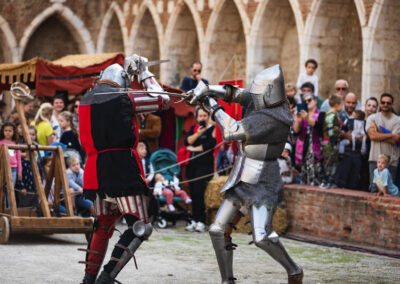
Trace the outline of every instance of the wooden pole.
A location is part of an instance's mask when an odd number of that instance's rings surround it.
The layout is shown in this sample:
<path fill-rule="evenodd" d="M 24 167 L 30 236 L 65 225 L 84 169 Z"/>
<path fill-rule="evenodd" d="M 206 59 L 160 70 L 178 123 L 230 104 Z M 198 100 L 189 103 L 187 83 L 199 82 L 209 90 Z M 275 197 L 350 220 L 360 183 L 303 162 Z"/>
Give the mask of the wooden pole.
<path fill-rule="evenodd" d="M 36 161 L 36 156 L 37 155 L 33 154 L 30 160 L 33 172 L 34 179 L 38 195 L 40 199 L 40 204 L 44 217 L 51 217 L 50 212 L 46 196 L 43 188 L 40 173 Z M 24 112 L 23 109 L 23 104 L 20 100 L 15 100 L 16 106 L 17 111 L 20 122 L 21 123 L 23 136 L 27 144 L 32 145 L 32 142 L 29 134 Z"/>
<path fill-rule="evenodd" d="M 8 152 L 8 148 L 6 144 L 3 144 L 1 148 L 2 152 L 4 169 L 8 193 L 8 200 L 11 212 L 11 215 L 16 216 L 18 216 L 18 212 L 17 207 L 15 195 L 14 184 L 12 176 L 12 174 Z"/>
<path fill-rule="evenodd" d="M 74 216 L 73 208 L 72 204 L 71 195 L 69 190 L 69 186 L 66 174 L 66 170 L 64 158 L 62 149 L 59 145 L 57 151 L 53 153 L 58 156 L 57 157 L 56 172 L 58 168 L 58 174 L 60 178 L 61 184 L 64 191 L 64 198 L 67 214 L 69 216 Z"/>
<path fill-rule="evenodd" d="M 5 169 L 5 165 L 3 157 L 3 151 L 0 151 L 0 213 L 4 213 L 4 196 L 5 198 L 4 189 L 4 181 L 5 177 L 4 173 Z"/>

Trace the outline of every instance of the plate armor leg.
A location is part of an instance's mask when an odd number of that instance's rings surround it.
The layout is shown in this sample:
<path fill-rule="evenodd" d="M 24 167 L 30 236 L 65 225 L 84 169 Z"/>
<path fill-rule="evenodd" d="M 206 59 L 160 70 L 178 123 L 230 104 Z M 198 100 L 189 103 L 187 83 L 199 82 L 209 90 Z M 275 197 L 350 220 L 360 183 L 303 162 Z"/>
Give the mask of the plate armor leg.
<path fill-rule="evenodd" d="M 220 271 L 223 284 L 229 284 L 234 283 L 233 270 L 233 251 L 229 246 L 228 248 L 225 239 L 225 229 L 227 224 L 231 222 L 238 212 L 240 207 L 233 204 L 233 202 L 225 199 L 222 203 L 218 211 L 213 224 L 210 227 L 209 232 L 216 256 Z"/>
<path fill-rule="evenodd" d="M 253 240 L 255 245 L 265 251 L 273 258 L 283 266 L 289 275 L 296 275 L 302 273 L 302 269 L 292 260 L 279 240 L 278 234 L 273 230 L 272 225 L 272 217 L 275 210 L 269 210 L 266 206 L 262 206 L 258 207 L 252 206 L 251 208 L 250 215 L 253 234 Z"/>

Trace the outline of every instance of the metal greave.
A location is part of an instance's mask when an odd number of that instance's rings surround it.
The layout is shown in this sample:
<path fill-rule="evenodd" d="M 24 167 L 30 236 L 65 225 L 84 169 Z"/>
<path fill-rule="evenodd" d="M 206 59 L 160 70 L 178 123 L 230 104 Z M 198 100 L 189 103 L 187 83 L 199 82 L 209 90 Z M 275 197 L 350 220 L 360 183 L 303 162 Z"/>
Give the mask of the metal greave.
<path fill-rule="evenodd" d="M 225 232 L 225 228 L 228 223 L 230 223 L 235 216 L 239 212 L 239 207 L 234 205 L 231 201 L 225 199 L 222 203 L 218 211 L 213 224 L 210 227 L 209 232 L 216 256 L 221 275 L 222 281 L 223 284 L 227 284 L 234 283 L 233 270 L 233 250 L 227 250 L 224 236 Z"/>
<path fill-rule="evenodd" d="M 273 229 L 272 226 L 272 217 L 275 210 L 268 210 L 266 206 L 256 207 L 252 205 L 250 213 L 251 222 L 253 234 L 253 240 L 255 245 L 260 248 L 267 252 L 270 256 L 282 265 L 286 270 L 289 275 L 295 275 L 301 273 L 302 271 L 301 267 L 296 264 L 290 257 L 284 247 L 279 241 L 279 237 Z"/>
<path fill-rule="evenodd" d="M 113 269 L 110 274 L 111 279 L 115 279 L 119 273 L 123 268 L 129 261 L 132 257 L 132 256 L 129 252 L 125 251 L 124 251 L 121 256 L 119 261 L 115 267 Z M 127 247 L 132 253 L 136 253 L 135 252 L 143 242 L 141 238 L 135 237 L 130 243 Z"/>

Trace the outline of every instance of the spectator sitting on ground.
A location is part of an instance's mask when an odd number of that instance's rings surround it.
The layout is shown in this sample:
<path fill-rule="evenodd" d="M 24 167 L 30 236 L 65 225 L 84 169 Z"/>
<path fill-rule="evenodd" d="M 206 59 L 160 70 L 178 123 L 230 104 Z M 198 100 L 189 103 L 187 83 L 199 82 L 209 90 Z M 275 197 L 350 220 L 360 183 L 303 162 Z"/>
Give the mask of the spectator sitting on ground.
<path fill-rule="evenodd" d="M 179 179 L 175 176 L 173 177 L 173 181 L 169 181 L 165 179 L 163 175 L 159 173 L 155 174 L 155 184 L 153 194 L 154 196 L 161 195 L 165 197 L 169 212 L 174 212 L 175 208 L 173 204 L 173 196 L 177 196 L 182 198 L 186 204 L 188 204 L 192 202 L 191 198 L 188 196 L 186 192 L 179 187 Z"/>
<path fill-rule="evenodd" d="M 318 64 L 316 60 L 312 59 L 308 59 L 305 63 L 305 72 L 301 72 L 298 77 L 297 84 L 297 88 L 301 88 L 304 83 L 309 82 L 313 84 L 314 88 L 314 95 L 319 95 L 318 90 L 319 92 L 318 85 L 318 77 L 315 73 L 316 69 L 318 68 Z"/>
<path fill-rule="evenodd" d="M 387 168 L 389 164 L 390 158 L 384 154 L 379 154 L 377 161 L 377 167 L 374 171 L 373 182 L 371 186 L 373 188 L 372 190 L 374 193 L 377 189 L 376 195 L 381 196 L 379 195 L 387 196 L 388 194 L 394 196 L 400 196 L 399 190 L 397 186 L 393 182 L 392 176 Z"/>
<path fill-rule="evenodd" d="M 338 161 L 338 146 L 340 130 L 341 122 L 338 113 L 342 108 L 342 97 L 338 95 L 334 94 L 329 97 L 330 110 L 325 114 L 325 118 L 323 126 L 322 155 L 323 159 L 322 176 L 322 182 L 320 186 L 322 188 L 335 188 L 336 186 L 334 181 L 334 177 L 336 173 L 336 169 Z"/>
<path fill-rule="evenodd" d="M 71 193 L 75 194 L 75 203 L 77 210 L 78 207 L 86 210 L 90 210 L 91 215 L 94 216 L 94 207 L 92 201 L 83 197 L 83 171 L 80 166 L 80 160 L 76 157 L 69 157 L 67 161 L 68 166 L 67 173 L 68 182 L 70 189 Z"/>
<path fill-rule="evenodd" d="M 149 185 L 152 181 L 154 177 L 154 170 L 149 158 L 146 158 L 147 154 L 147 151 L 146 146 L 143 142 L 139 142 L 137 147 L 137 151 L 138 155 L 141 160 L 142 168 L 143 166 L 144 173 L 146 180 L 146 181 Z"/>
<path fill-rule="evenodd" d="M 184 77 L 180 89 L 181 89 L 186 92 L 195 88 L 200 80 L 204 82 L 207 86 L 209 84 L 207 80 L 203 78 L 202 79 L 201 73 L 202 69 L 202 65 L 200 61 L 196 61 L 192 63 L 190 71 L 190 77 Z"/>
<path fill-rule="evenodd" d="M 345 95 L 344 100 L 344 110 L 343 110 L 338 113 L 341 120 L 343 122 L 352 117 L 353 115 L 353 113 L 356 108 L 357 102 L 357 98 L 355 94 L 353 93 L 349 93 Z"/>
<path fill-rule="evenodd" d="M 394 101 L 392 94 L 385 93 L 380 96 L 380 112 L 369 116 L 366 123 L 366 128 L 368 135 L 371 140 L 371 147 L 369 155 L 369 163 L 370 183 L 373 176 L 373 172 L 376 167 L 377 160 L 379 154 L 384 154 L 392 158 L 388 168 L 394 181 L 396 181 L 397 167 L 400 154 L 400 150 L 398 144 L 400 141 L 400 118 L 392 112 L 392 106 Z"/>
<path fill-rule="evenodd" d="M 366 148 L 365 117 L 365 113 L 360 110 L 355 110 L 353 115 L 354 117 L 345 121 L 342 128 L 343 130 L 343 135 L 344 139 L 340 142 L 341 153 L 343 153 L 343 159 L 340 161 L 336 178 L 336 184 L 341 187 L 358 190 L 362 189 L 361 186 L 361 179 L 362 159 L 367 153 Z"/>
<path fill-rule="evenodd" d="M 278 158 L 278 162 L 280 169 L 280 173 L 282 177 L 282 179 L 285 184 L 289 184 L 293 182 L 294 168 L 293 170 L 292 162 L 290 156 L 290 155 L 292 151 L 292 146 L 287 142 L 280 157 Z"/>

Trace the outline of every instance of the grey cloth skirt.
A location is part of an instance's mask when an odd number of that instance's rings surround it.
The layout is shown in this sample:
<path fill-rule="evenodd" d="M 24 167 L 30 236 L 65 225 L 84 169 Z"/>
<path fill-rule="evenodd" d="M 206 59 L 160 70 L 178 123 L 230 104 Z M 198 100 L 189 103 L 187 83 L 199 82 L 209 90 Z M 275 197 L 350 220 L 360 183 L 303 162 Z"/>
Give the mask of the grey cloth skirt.
<path fill-rule="evenodd" d="M 283 198 L 283 187 L 284 185 L 280 173 L 279 165 L 277 161 L 267 161 L 259 180 L 257 184 L 251 184 L 241 181 L 233 187 L 227 190 L 224 198 L 232 201 L 236 205 L 249 207 L 253 206 L 259 207 L 264 205 L 273 209 L 281 205 Z"/>

